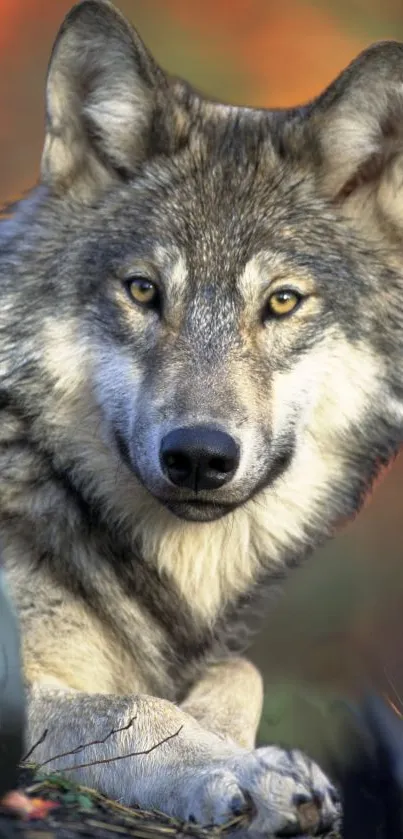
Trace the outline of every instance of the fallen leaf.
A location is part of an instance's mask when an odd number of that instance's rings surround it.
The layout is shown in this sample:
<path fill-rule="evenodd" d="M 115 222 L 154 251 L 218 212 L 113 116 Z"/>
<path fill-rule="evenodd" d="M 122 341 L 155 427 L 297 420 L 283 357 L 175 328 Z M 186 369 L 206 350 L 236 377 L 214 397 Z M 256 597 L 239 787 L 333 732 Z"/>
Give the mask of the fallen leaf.
<path fill-rule="evenodd" d="M 56 802 L 48 801 L 41 798 L 29 798 L 23 793 L 16 791 L 12 791 L 4 796 L 0 803 L 2 807 L 8 810 L 12 813 L 21 817 L 27 820 L 37 820 L 46 818 L 47 814 L 52 810 L 59 806 Z"/>

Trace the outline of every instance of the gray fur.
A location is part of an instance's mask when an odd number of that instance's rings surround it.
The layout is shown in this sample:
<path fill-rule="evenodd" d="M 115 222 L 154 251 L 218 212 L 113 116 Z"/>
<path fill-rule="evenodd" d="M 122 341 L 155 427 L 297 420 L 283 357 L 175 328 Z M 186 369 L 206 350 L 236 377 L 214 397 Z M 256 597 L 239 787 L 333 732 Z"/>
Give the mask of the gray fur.
<path fill-rule="evenodd" d="M 76 765 L 76 777 L 117 797 L 206 822 L 221 822 L 251 796 L 256 812 L 251 831 L 260 834 L 298 825 L 297 795 L 321 795 L 317 822 L 330 823 L 336 812 L 331 788 L 319 769 L 297 753 L 288 756 L 278 749 L 253 750 L 262 701 L 261 679 L 242 654 L 250 619 L 277 588 L 279 580 L 345 518 L 356 512 L 380 465 L 394 454 L 401 440 L 402 408 L 402 198 L 400 190 L 403 47 L 394 43 L 375 46 L 356 60 L 316 102 L 290 111 L 253 111 L 210 102 L 161 70 L 117 10 L 105 0 L 84 0 L 67 16 L 54 47 L 47 85 L 47 131 L 40 184 L 1 224 L 0 393 L 0 523 L 9 580 L 21 617 L 26 678 L 29 686 L 29 744 L 50 730 L 35 756 L 43 761 L 123 728 L 104 742 L 48 764 L 50 768 Z M 240 448 L 240 464 L 231 482 L 194 494 L 167 481 L 158 454 L 162 438 L 174 428 L 209 423 L 231 435 Z M 144 311 L 130 299 L 124 282 L 136 271 L 159 285 L 162 309 Z M 290 286 L 303 296 L 303 303 L 286 320 L 267 317 L 267 300 L 274 290 Z M 100 764 L 114 754 L 143 751 L 174 733 L 174 738 L 148 754 Z"/>

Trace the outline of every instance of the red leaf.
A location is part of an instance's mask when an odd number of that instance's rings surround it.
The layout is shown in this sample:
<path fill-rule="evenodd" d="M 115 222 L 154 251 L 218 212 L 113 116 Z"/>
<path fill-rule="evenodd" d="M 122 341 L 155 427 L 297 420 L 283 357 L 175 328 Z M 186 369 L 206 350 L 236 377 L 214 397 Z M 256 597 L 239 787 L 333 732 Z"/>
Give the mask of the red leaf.
<path fill-rule="evenodd" d="M 17 791 L 13 791 L 5 795 L 0 803 L 2 807 L 10 811 L 10 813 L 20 816 L 25 820 L 36 820 L 45 819 L 49 812 L 59 806 L 56 802 L 47 801 L 41 798 L 29 798 L 23 793 Z"/>

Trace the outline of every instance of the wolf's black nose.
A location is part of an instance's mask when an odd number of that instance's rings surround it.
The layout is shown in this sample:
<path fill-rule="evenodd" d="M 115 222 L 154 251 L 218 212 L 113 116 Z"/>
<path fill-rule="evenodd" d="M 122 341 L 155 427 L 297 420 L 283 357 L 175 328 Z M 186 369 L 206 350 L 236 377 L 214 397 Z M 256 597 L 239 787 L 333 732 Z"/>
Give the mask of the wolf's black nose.
<path fill-rule="evenodd" d="M 213 427 L 203 425 L 175 429 L 163 438 L 160 451 L 160 459 L 163 471 L 172 483 L 180 487 L 187 487 L 195 491 L 217 489 L 231 480 L 239 464 L 239 449 L 234 439 L 229 435 Z"/>

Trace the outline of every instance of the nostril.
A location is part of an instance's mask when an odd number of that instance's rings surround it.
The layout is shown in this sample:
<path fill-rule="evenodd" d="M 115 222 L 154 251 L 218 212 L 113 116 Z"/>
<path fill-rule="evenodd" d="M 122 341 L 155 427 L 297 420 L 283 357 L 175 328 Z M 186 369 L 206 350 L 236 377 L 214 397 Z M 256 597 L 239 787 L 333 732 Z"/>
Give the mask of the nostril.
<path fill-rule="evenodd" d="M 186 475 L 190 473 L 192 469 L 192 465 L 191 461 L 189 457 L 180 452 L 169 452 L 164 455 L 164 462 L 166 467 L 170 470 L 174 470 L 179 473 Z"/>
<path fill-rule="evenodd" d="M 231 458 L 213 457 L 209 459 L 208 464 L 211 470 L 220 473 L 226 474 L 233 471 L 234 467 L 234 460 Z"/>

